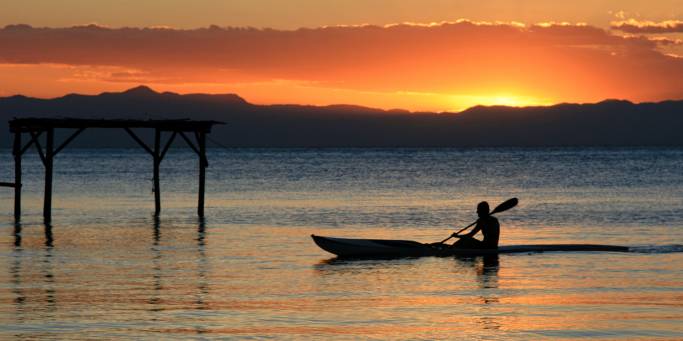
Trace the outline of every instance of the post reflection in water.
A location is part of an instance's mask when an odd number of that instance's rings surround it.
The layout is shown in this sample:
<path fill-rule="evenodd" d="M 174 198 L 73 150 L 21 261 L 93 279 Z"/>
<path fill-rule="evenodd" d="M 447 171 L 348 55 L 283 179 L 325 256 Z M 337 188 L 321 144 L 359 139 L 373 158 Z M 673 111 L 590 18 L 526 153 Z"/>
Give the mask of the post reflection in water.
<path fill-rule="evenodd" d="M 208 261 L 206 253 L 206 222 L 204 217 L 200 217 L 198 222 L 197 237 L 197 253 L 198 257 L 197 272 L 197 290 L 195 302 L 195 310 L 209 310 L 206 301 L 209 294 L 208 271 Z M 194 327 L 197 334 L 205 334 L 207 330 L 206 326 L 196 323 Z"/>
<path fill-rule="evenodd" d="M 44 229 L 45 237 L 45 246 L 49 248 L 53 247 L 54 238 L 53 240 L 52 225 L 49 223 L 45 223 Z"/>
<path fill-rule="evenodd" d="M 10 264 L 9 273 L 15 313 L 15 320 L 17 324 L 27 323 L 27 315 L 33 315 L 33 305 L 39 305 L 42 318 L 44 322 L 56 321 L 59 309 L 56 289 L 58 285 L 54 269 L 54 253 L 52 227 L 49 223 L 44 224 L 44 248 L 28 254 L 22 245 L 22 231 L 23 227 L 21 222 L 15 220 L 13 231 L 14 241 L 11 253 L 12 260 Z M 25 267 L 26 260 L 31 264 Z M 15 336 L 21 337 L 22 333 Z"/>
<path fill-rule="evenodd" d="M 148 310 L 151 314 L 151 321 L 162 322 L 166 312 L 176 308 L 172 306 L 182 302 L 185 298 L 194 296 L 192 303 L 192 310 L 208 310 L 207 298 L 210 291 L 208 276 L 209 268 L 209 263 L 206 251 L 207 242 L 206 233 L 206 220 L 200 217 L 197 223 L 195 242 L 196 240 L 195 253 L 197 259 L 191 263 L 196 265 L 196 278 L 189 281 L 196 284 L 194 295 L 180 294 L 176 293 L 177 288 L 175 282 L 179 280 L 174 273 L 178 268 L 178 255 L 170 255 L 175 242 L 182 243 L 186 241 L 168 239 L 162 231 L 165 227 L 172 228 L 171 224 L 164 223 L 157 217 L 153 218 L 153 236 L 150 249 L 152 264 L 152 294 L 147 300 Z M 197 323 L 192 327 L 195 334 L 206 334 L 207 327 Z M 183 282 L 188 281 L 187 275 L 183 273 Z"/>
<path fill-rule="evenodd" d="M 25 302 L 27 298 L 25 291 L 22 284 L 22 279 L 21 275 L 22 271 L 22 258 L 21 254 L 22 250 L 21 245 L 21 223 L 17 221 L 14 225 L 14 237 L 15 239 L 11 266 L 9 270 L 11 278 L 12 291 L 11 291 L 14 297 L 13 301 L 15 308 L 15 317 L 17 323 L 24 323 L 24 318 Z"/>
<path fill-rule="evenodd" d="M 21 234 L 22 226 L 20 221 L 15 221 L 14 226 L 14 233 L 13 231 L 14 237 L 14 246 L 18 248 L 19 247 L 21 247 L 21 243 L 22 239 L 21 238 Z"/>
<path fill-rule="evenodd" d="M 153 278 L 152 282 L 153 288 L 153 295 L 149 298 L 148 303 L 150 307 L 149 312 L 155 312 L 164 311 L 160 304 L 161 302 L 161 293 L 163 289 L 162 280 L 162 268 L 161 264 L 162 258 L 162 254 L 160 248 L 161 235 L 160 228 L 161 224 L 159 216 L 154 216 L 153 221 L 153 238 L 150 250 L 152 254 L 153 274 Z M 158 321 L 158 317 L 156 315 L 152 315 L 152 321 Z"/>
<path fill-rule="evenodd" d="M 21 248 L 22 244 L 22 223 L 19 221 L 15 221 L 14 224 L 13 234 L 14 238 L 14 244 L 15 248 Z M 45 240 L 44 245 L 48 248 L 53 248 L 54 239 L 52 229 L 52 225 L 49 223 L 44 223 L 44 232 Z"/>
<path fill-rule="evenodd" d="M 10 335 L 19 338 L 81 338 L 86 331 L 97 332 L 107 327 L 115 335 L 125 336 L 132 330 L 154 333 L 185 333 L 204 335 L 212 332 L 212 325 L 207 323 L 207 315 L 216 299 L 211 297 L 211 270 L 208 247 L 209 225 L 205 219 L 187 221 L 151 219 L 134 226 L 113 226 L 104 235 L 99 225 L 74 228 L 69 226 L 42 224 L 30 225 L 18 222 L 7 225 L 5 240 L 6 249 L 1 251 L 4 286 L 0 286 L 0 340 Z M 104 324 L 91 321 L 102 316 L 106 316 Z"/>
<path fill-rule="evenodd" d="M 197 238 L 197 245 L 198 265 L 197 270 L 198 282 L 198 292 L 196 298 L 196 306 L 198 310 L 206 310 L 207 308 L 205 300 L 209 293 L 208 276 L 208 261 L 206 253 L 206 222 L 204 217 L 200 217 L 199 220 Z"/>
<path fill-rule="evenodd" d="M 42 276 L 44 279 L 45 297 L 47 317 L 50 319 L 55 319 L 57 318 L 56 314 L 58 309 L 57 302 L 57 293 L 55 288 L 57 287 L 54 271 L 54 265 L 52 227 L 50 224 L 45 224 L 45 239 L 46 239 L 42 264 L 41 268 Z"/>

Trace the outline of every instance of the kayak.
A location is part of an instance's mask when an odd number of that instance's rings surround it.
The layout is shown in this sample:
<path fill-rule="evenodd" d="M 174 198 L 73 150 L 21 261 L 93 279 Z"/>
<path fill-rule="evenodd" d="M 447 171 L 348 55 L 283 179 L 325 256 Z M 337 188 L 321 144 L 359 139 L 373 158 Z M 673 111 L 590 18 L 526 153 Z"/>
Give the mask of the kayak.
<path fill-rule="evenodd" d="M 343 258 L 386 258 L 409 257 L 437 256 L 441 257 L 462 255 L 463 256 L 491 255 L 513 253 L 540 252 L 578 252 L 583 251 L 628 252 L 629 248 L 625 246 L 590 244 L 541 244 L 500 246 L 496 249 L 466 249 L 454 248 L 446 244 L 429 244 L 406 240 L 366 239 L 358 239 L 327 237 L 311 235 L 315 243 L 322 249 Z"/>

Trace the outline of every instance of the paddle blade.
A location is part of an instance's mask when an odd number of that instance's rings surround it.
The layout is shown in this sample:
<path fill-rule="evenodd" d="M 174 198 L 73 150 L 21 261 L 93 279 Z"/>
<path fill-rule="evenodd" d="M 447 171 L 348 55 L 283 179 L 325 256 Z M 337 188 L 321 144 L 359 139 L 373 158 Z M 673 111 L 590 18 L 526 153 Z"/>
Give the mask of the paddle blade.
<path fill-rule="evenodd" d="M 497 206 L 490 214 L 493 214 L 505 211 L 510 209 L 514 207 L 518 204 L 518 199 L 516 198 L 512 198 Z"/>

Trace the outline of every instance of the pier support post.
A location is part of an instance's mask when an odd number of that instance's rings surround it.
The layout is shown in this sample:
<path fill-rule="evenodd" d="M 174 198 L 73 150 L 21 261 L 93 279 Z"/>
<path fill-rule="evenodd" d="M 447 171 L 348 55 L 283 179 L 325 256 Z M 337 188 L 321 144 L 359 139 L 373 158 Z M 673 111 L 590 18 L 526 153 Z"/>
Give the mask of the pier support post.
<path fill-rule="evenodd" d="M 21 210 L 22 168 L 22 156 L 30 147 L 34 146 L 45 168 L 44 199 L 43 213 L 45 224 L 49 225 L 51 221 L 54 159 L 65 147 L 87 128 L 122 128 L 149 154 L 153 156 L 153 186 L 155 206 L 154 217 L 159 217 L 161 209 L 160 196 L 160 165 L 176 136 L 180 135 L 187 143 L 190 148 L 199 155 L 199 183 L 197 215 L 204 217 L 206 174 L 206 168 L 208 164 L 206 153 L 206 136 L 214 125 L 224 123 L 213 121 L 169 120 L 146 120 L 116 119 L 110 120 L 63 118 L 28 118 L 9 120 L 10 133 L 14 133 L 12 154 L 15 162 L 15 182 L 0 182 L 0 187 L 15 187 L 14 215 L 16 222 L 20 222 Z M 154 128 L 154 142 L 153 147 L 141 139 L 130 129 L 135 128 Z M 58 128 L 77 129 L 59 145 L 55 146 L 55 131 Z M 163 147 L 161 143 L 161 136 L 164 131 L 172 133 Z M 26 145 L 22 145 L 22 133 L 30 134 L 30 139 Z M 194 134 L 196 141 L 192 141 L 188 136 L 189 132 Z M 41 137 L 45 133 L 45 146 L 42 145 Z"/>
<path fill-rule="evenodd" d="M 198 217 L 204 217 L 204 211 L 205 189 L 205 170 L 207 165 L 206 150 L 206 132 L 200 132 L 197 137 L 198 137 L 199 157 L 199 177 L 198 210 Z"/>
<path fill-rule="evenodd" d="M 51 210 L 52 190 L 53 170 L 54 148 L 54 128 L 51 127 L 47 129 L 46 143 L 45 150 L 45 178 L 44 201 L 44 218 L 45 222 L 49 224 L 51 220 Z"/>
<path fill-rule="evenodd" d="M 160 215 L 161 206 L 160 208 L 160 192 L 159 171 L 161 159 L 160 156 L 160 144 L 161 132 L 159 128 L 155 128 L 154 149 L 153 157 L 154 161 L 153 176 L 154 196 L 155 202 L 155 212 L 154 216 L 157 217 Z"/>
<path fill-rule="evenodd" d="M 16 130 L 14 133 L 13 153 L 15 165 L 14 174 L 14 217 L 16 222 L 20 221 L 21 213 L 21 204 L 22 170 L 22 153 L 21 136 L 22 132 L 20 130 Z"/>

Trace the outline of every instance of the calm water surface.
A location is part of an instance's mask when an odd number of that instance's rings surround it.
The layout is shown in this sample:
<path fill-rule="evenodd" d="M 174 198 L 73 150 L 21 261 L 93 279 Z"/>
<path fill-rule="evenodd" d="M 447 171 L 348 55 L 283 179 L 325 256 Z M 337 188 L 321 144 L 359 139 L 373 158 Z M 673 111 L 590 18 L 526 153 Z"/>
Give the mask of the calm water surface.
<path fill-rule="evenodd" d="M 346 339 L 546 339 L 683 339 L 683 202 L 683 149 L 658 149 L 306 150 L 209 150 L 206 220 L 196 219 L 197 159 L 189 150 L 171 150 L 161 166 L 162 217 L 153 220 L 152 161 L 142 150 L 66 150 L 56 157 L 52 227 L 42 225 L 42 165 L 33 151 L 24 157 L 24 214 L 20 225 L 13 224 L 11 189 L 0 190 L 0 339 L 203 339 L 207 338 Z M 491 258 L 436 258 L 348 261 L 337 260 L 311 243 L 310 234 L 438 241 L 475 219 L 474 208 L 481 199 L 496 204 L 512 197 L 520 197 L 520 206 L 499 216 L 503 226 L 501 244 L 586 242 L 635 246 L 637 253 L 556 253 L 503 255 Z M 9 149 L 0 151 L 0 181 L 12 181 L 13 164 Z"/>

